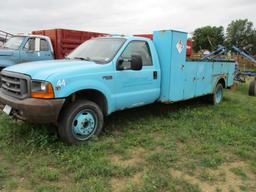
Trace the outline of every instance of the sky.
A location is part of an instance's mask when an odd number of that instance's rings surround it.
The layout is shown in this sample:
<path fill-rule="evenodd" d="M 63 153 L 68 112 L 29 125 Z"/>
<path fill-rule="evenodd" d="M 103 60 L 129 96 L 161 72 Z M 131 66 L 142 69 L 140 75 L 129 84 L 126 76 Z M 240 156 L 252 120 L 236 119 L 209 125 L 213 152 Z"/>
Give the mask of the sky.
<path fill-rule="evenodd" d="M 151 33 L 155 30 L 172 29 L 180 30 L 192 33 L 196 28 L 209 25 L 222 26 L 226 27 L 232 20 L 248 18 L 256 27 L 256 0 L 175 0 L 108 0 L 27 0 L 5 0 L 0 5 L 0 30 L 8 31 L 12 33 L 27 32 L 44 29 L 60 28 L 100 32 L 116 34 L 132 34 Z"/>

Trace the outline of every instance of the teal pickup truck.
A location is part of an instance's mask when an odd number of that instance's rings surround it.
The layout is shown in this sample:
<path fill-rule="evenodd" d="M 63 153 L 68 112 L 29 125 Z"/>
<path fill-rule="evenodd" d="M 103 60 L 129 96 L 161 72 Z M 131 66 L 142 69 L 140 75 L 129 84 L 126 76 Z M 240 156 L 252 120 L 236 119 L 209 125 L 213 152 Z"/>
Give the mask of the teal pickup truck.
<path fill-rule="evenodd" d="M 21 63 L 36 61 L 41 60 L 49 60 L 54 59 L 54 53 L 52 44 L 50 38 L 46 36 L 32 35 L 19 35 L 11 37 L 4 45 L 0 50 L 0 70 L 6 67 Z"/>
<path fill-rule="evenodd" d="M 12 35 L 4 45 L 0 49 L 0 72 L 3 68 L 22 63 L 38 61 L 58 59 L 62 59 L 68 54 L 85 41 L 95 37 L 104 36 L 108 34 L 94 32 L 63 29 L 50 29 L 46 30 L 33 31 L 32 34 L 26 34 Z"/>
<path fill-rule="evenodd" d="M 219 104 L 223 97 L 223 89 L 231 87 L 233 83 L 236 62 L 227 60 L 213 61 L 186 60 L 186 49 L 187 33 L 171 30 L 154 32 L 152 41 L 146 38 L 129 36 L 110 36 L 91 39 L 82 44 L 63 60 L 44 61 L 22 64 L 6 68 L 1 73 L 0 100 L 5 106 L 3 111 L 7 114 L 22 120 L 40 123 L 55 123 L 58 127 L 58 132 L 61 139 L 68 143 L 81 143 L 87 141 L 95 135 L 99 135 L 103 127 L 104 117 L 116 111 L 137 107 L 156 102 L 170 103 L 208 95 L 213 104 Z"/>

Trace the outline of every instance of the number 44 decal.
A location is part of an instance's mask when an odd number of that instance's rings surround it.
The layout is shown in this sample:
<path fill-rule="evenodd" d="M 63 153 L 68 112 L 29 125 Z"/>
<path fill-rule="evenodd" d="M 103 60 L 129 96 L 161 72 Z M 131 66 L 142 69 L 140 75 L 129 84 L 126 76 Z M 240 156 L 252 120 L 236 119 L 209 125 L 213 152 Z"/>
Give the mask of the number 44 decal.
<path fill-rule="evenodd" d="M 66 85 L 65 81 L 63 78 L 62 80 L 58 80 L 57 82 L 56 89 L 59 90 L 62 88 L 60 87 L 65 87 Z"/>

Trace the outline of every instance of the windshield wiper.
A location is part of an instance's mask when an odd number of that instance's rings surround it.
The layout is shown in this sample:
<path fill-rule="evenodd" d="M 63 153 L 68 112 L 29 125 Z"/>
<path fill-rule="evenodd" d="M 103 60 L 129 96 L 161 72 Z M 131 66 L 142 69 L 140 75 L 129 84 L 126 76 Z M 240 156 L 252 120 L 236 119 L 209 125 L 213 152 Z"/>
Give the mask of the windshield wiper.
<path fill-rule="evenodd" d="M 90 61 L 92 60 L 88 57 L 85 58 L 81 57 L 74 57 L 73 59 L 85 60 L 86 61 Z"/>

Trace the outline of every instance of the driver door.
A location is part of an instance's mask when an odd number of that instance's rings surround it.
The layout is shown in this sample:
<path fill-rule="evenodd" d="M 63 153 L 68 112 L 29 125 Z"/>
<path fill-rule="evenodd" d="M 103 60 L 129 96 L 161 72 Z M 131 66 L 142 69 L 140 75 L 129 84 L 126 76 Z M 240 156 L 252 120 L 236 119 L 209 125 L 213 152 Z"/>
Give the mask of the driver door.
<path fill-rule="evenodd" d="M 123 70 L 116 70 L 115 93 L 115 97 L 116 105 L 117 109 L 131 108 L 143 105 L 154 102 L 159 96 L 160 92 L 160 80 L 158 77 L 159 72 L 153 64 L 151 53 L 148 43 L 145 41 L 131 41 L 127 46 L 116 63 L 118 64 L 120 60 L 123 60 L 122 64 Z M 131 63 L 130 63 L 132 55 L 138 55 L 142 57 L 142 63 L 143 65 L 142 70 L 136 71 L 131 69 Z"/>
<path fill-rule="evenodd" d="M 28 62 L 36 61 L 40 60 L 40 46 L 39 48 L 40 44 L 40 38 L 28 38 L 28 39 L 25 45 L 21 51 L 21 63 Z"/>

